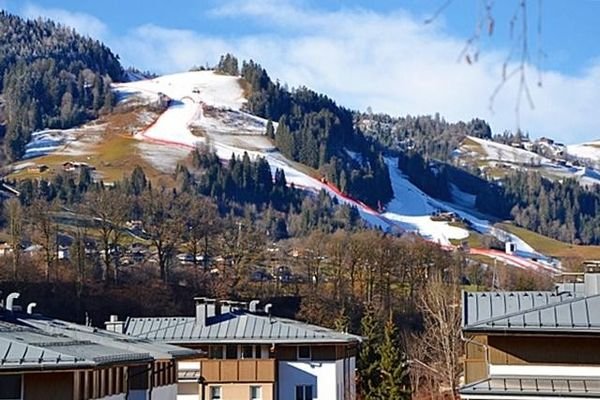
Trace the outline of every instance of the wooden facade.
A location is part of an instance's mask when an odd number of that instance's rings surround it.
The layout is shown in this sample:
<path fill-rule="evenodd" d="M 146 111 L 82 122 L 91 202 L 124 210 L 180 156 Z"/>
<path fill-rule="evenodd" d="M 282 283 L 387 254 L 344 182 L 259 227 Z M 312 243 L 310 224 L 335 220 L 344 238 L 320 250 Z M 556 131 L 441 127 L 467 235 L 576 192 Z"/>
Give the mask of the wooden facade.
<path fill-rule="evenodd" d="M 276 382 L 276 363 L 274 359 L 229 360 L 205 359 L 201 359 L 200 366 L 203 378 L 207 382 L 266 382 Z"/>
<path fill-rule="evenodd" d="M 478 335 L 469 335 L 465 350 L 465 385 L 482 379 L 488 376 L 488 365 L 559 365 L 588 366 L 600 364 L 600 337 L 542 335 L 490 335 L 480 334 Z"/>

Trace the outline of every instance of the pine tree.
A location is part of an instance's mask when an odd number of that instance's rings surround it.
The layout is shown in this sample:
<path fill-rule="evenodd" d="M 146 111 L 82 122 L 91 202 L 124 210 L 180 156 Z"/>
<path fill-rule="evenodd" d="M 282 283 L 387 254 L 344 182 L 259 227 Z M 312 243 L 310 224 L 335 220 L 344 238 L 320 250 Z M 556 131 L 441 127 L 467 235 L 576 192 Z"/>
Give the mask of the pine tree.
<path fill-rule="evenodd" d="M 410 388 L 408 370 L 408 365 L 405 354 L 401 352 L 396 340 L 396 330 L 393 322 L 391 318 L 385 323 L 383 340 L 377 351 L 380 360 L 379 365 L 381 380 L 377 390 L 379 399 L 384 400 L 405 400 L 410 398 Z"/>
<path fill-rule="evenodd" d="M 360 349 L 357 365 L 359 376 L 359 390 L 365 400 L 378 400 L 377 393 L 378 388 L 381 383 L 380 364 L 380 355 L 378 351 L 378 345 L 381 340 L 381 327 L 378 321 L 373 308 L 368 307 L 361 321 L 361 335 L 363 339 Z"/>
<path fill-rule="evenodd" d="M 269 138 L 274 140 L 275 138 L 275 132 L 273 124 L 271 119 L 269 119 L 266 126 L 266 136 Z"/>

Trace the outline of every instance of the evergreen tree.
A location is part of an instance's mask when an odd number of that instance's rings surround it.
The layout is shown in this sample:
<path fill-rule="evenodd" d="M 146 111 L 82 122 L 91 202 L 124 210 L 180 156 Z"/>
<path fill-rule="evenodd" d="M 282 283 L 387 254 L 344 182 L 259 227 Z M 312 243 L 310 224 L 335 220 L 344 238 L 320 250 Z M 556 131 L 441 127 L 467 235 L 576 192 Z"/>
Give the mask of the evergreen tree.
<path fill-rule="evenodd" d="M 405 354 L 401 351 L 396 339 L 397 333 L 393 322 L 391 318 L 385 323 L 383 340 L 378 349 L 378 354 L 380 361 L 379 365 L 381 377 L 377 392 L 380 400 L 405 400 L 410 399 L 410 385 L 408 371 L 408 363 Z"/>
<path fill-rule="evenodd" d="M 380 362 L 381 358 L 378 349 L 382 334 L 380 324 L 375 314 L 375 310 L 371 307 L 368 307 L 365 312 L 360 324 L 363 341 L 361 344 L 357 362 L 357 368 L 359 376 L 359 392 L 363 395 L 365 400 L 378 400 L 378 389 L 381 383 Z"/>

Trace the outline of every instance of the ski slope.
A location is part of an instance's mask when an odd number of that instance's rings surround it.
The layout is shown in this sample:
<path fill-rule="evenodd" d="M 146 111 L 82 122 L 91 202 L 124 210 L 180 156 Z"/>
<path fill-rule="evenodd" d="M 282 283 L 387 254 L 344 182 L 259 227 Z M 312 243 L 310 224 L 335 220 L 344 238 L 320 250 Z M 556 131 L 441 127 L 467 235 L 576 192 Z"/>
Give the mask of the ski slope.
<path fill-rule="evenodd" d="M 590 142 L 572 145 L 567 145 L 567 150 L 568 154 L 579 158 L 589 160 L 595 163 L 600 163 L 600 141 L 594 141 Z"/>
<path fill-rule="evenodd" d="M 366 221 L 387 230 L 393 229 L 415 232 L 427 239 L 445 246 L 451 246 L 451 240 L 460 240 L 469 237 L 469 231 L 459 226 L 454 226 L 445 221 L 433 221 L 430 216 L 437 211 L 449 211 L 469 221 L 472 227 L 481 233 L 506 234 L 491 228 L 490 222 L 475 217 L 467 211 L 431 198 L 415 186 L 397 169 L 395 160 L 387 159 L 394 195 L 386 210 L 381 214 L 362 203 L 348 197 L 336 188 L 305 172 L 294 163 L 284 157 L 264 135 L 267 121 L 244 112 L 243 106 L 246 102 L 238 78 L 216 74 L 210 71 L 199 71 L 163 76 L 155 79 L 132 82 L 115 85 L 115 89 L 121 101 L 128 101 L 133 97 L 138 101 L 155 102 L 160 94 L 165 94 L 172 100 L 169 106 L 157 120 L 135 136 L 140 141 L 158 143 L 186 149 L 194 149 L 200 144 L 207 144 L 223 159 L 229 159 L 232 155 L 241 156 L 245 151 L 252 158 L 263 157 L 268 161 L 273 171 L 281 168 L 285 173 L 287 181 L 298 187 L 314 192 L 324 190 L 341 202 L 355 206 Z M 514 241 L 518 250 L 535 252 L 530 246 L 515 237 Z M 516 266 L 527 265 L 528 261 L 517 262 L 505 256 L 503 261 Z M 473 202 L 472 198 L 456 192 L 466 202 Z M 173 161 L 158 158 L 154 162 L 165 163 Z"/>

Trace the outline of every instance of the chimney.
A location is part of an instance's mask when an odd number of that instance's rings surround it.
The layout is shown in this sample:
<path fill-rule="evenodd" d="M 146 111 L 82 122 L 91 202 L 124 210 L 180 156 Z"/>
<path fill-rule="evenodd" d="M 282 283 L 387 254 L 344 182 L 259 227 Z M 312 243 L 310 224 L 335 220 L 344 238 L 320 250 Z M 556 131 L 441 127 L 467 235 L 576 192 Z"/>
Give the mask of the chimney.
<path fill-rule="evenodd" d="M 16 292 L 13 292 L 8 295 L 6 299 L 6 310 L 9 311 L 13 311 L 14 307 L 14 300 L 20 297 L 20 293 Z"/>
<path fill-rule="evenodd" d="M 105 328 L 107 331 L 119 333 L 124 333 L 124 321 L 119 321 L 118 316 L 116 315 L 110 315 L 109 319 L 110 320 L 105 322 Z"/>
<path fill-rule="evenodd" d="M 585 296 L 591 296 L 600 294 L 600 263 L 596 262 L 587 262 L 586 267 L 584 275 L 584 292 Z"/>
<path fill-rule="evenodd" d="M 220 315 L 221 308 L 218 300 L 202 297 L 194 298 L 196 306 L 196 324 L 205 326 L 210 325 L 210 318 Z"/>

